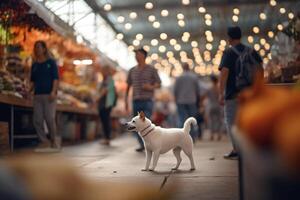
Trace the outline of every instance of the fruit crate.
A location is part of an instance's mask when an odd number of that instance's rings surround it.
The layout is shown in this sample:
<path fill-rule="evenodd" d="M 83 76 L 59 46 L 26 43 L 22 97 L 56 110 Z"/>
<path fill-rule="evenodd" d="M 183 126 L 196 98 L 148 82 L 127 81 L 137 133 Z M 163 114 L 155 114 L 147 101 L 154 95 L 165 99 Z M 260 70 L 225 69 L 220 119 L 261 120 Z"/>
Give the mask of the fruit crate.
<path fill-rule="evenodd" d="M 236 127 L 233 130 L 233 139 L 237 149 L 240 155 L 239 160 L 239 174 L 240 196 L 240 200 L 287 200 L 285 199 L 294 200 L 300 200 L 300 177 L 291 174 L 289 170 L 285 166 L 278 156 L 273 152 L 267 150 L 263 150 L 256 147 L 251 144 Z"/>

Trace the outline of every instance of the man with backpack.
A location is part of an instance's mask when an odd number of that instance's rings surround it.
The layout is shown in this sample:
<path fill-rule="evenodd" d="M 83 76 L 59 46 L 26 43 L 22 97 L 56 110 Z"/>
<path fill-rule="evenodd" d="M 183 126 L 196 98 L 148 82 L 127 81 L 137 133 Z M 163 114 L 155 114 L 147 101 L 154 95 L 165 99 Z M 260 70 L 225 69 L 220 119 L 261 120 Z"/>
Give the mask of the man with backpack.
<path fill-rule="evenodd" d="M 231 130 L 233 125 L 235 121 L 235 117 L 238 107 L 237 97 L 242 90 L 252 85 L 254 76 L 257 74 L 263 75 L 262 60 L 258 53 L 253 49 L 241 43 L 241 39 L 242 35 L 240 27 L 236 26 L 234 27 L 229 27 L 227 32 L 230 48 L 226 49 L 223 54 L 219 68 L 221 72 L 220 79 L 220 84 L 219 93 L 220 103 L 224 108 L 225 122 L 227 131 L 232 141 L 232 135 Z M 229 153 L 224 155 L 224 159 L 237 159 L 238 155 L 233 141 L 232 142 L 233 146 L 233 150 Z"/>

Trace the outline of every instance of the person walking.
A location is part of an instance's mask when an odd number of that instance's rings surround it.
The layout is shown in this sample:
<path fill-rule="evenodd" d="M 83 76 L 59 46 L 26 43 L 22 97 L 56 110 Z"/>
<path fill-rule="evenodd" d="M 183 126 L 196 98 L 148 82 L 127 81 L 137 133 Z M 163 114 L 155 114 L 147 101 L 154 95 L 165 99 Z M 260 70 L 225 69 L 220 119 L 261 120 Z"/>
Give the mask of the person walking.
<path fill-rule="evenodd" d="M 245 87 L 241 87 L 240 79 L 251 74 L 249 72 L 256 70 L 254 65 L 260 66 L 258 72 L 260 72 L 259 74 L 263 76 L 263 71 L 261 66 L 262 62 L 261 58 L 255 50 L 241 43 L 242 32 L 239 26 L 229 27 L 227 33 L 230 47 L 224 51 L 219 68 L 221 72 L 220 79 L 219 100 L 221 105 L 224 106 L 224 115 L 227 133 L 231 139 L 233 147 L 233 150 L 229 153 L 224 155 L 224 158 L 229 159 L 237 159 L 238 155 L 236 150 L 235 145 L 232 139 L 232 134 L 231 129 L 234 124 L 235 118 L 237 112 L 238 106 L 237 98 L 239 94 Z M 241 67 L 243 68 L 250 67 L 248 70 L 244 69 L 242 71 L 249 73 L 247 74 L 241 74 Z M 249 57 L 252 63 L 246 63 L 250 60 L 242 59 Z M 251 86 L 251 80 L 248 85 L 244 86 Z"/>
<path fill-rule="evenodd" d="M 99 93 L 100 92 L 98 100 L 98 108 L 99 114 L 102 124 L 102 126 L 104 134 L 104 139 L 102 143 L 102 144 L 106 145 L 110 145 L 111 135 L 111 117 L 110 119 L 112 109 L 115 105 L 116 99 L 116 91 L 114 81 L 111 75 L 111 69 L 109 66 L 105 65 L 101 70 L 101 72 L 103 76 L 103 81 L 100 87 Z"/>
<path fill-rule="evenodd" d="M 199 97 L 200 91 L 199 87 L 198 78 L 196 74 L 191 71 L 189 66 L 188 63 L 184 63 L 182 67 L 183 67 L 184 73 L 176 79 L 174 87 L 174 93 L 175 101 L 177 105 L 177 109 L 179 118 L 179 127 L 183 127 L 183 125 L 185 121 L 188 117 L 196 117 L 198 111 L 197 100 L 197 99 L 201 98 Z M 196 132 L 194 128 L 193 127 L 193 131 L 191 133 L 193 140 L 195 141 L 197 133 Z"/>
<path fill-rule="evenodd" d="M 33 109 L 34 126 L 36 130 L 38 136 L 41 142 L 38 149 L 35 151 L 43 150 L 60 149 L 60 143 L 56 137 L 57 131 L 55 118 L 56 112 L 56 101 L 58 85 L 59 83 L 58 68 L 55 61 L 51 57 L 45 42 L 40 40 L 35 42 L 34 47 L 34 61 L 32 65 L 31 72 L 31 91 L 34 90 Z M 45 120 L 50 136 L 50 140 L 48 139 L 46 134 L 44 124 Z"/>
<path fill-rule="evenodd" d="M 215 76 L 211 76 L 210 78 L 212 83 L 212 87 L 207 91 L 206 96 L 208 100 L 207 103 L 207 112 L 208 126 L 210 130 L 211 134 L 210 140 L 214 140 L 214 135 L 218 136 L 217 137 L 217 140 L 221 140 L 222 134 L 222 108 L 219 103 L 219 89 L 218 84 L 219 82 L 217 77 Z"/>
<path fill-rule="evenodd" d="M 133 116 L 137 115 L 138 112 L 143 111 L 147 118 L 151 118 L 153 106 L 153 102 L 154 90 L 160 88 L 161 84 L 161 80 L 160 79 L 157 71 L 153 66 L 147 65 L 145 61 L 147 56 L 147 52 L 142 48 L 135 51 L 136 58 L 138 65 L 130 69 L 128 74 L 127 81 L 127 87 L 125 101 L 126 110 L 128 111 L 129 107 L 128 100 L 128 95 L 131 87 L 133 91 L 132 96 Z M 139 152 L 144 151 L 144 144 L 142 139 L 136 132 L 135 134 L 139 143 L 139 147 L 135 150 Z"/>

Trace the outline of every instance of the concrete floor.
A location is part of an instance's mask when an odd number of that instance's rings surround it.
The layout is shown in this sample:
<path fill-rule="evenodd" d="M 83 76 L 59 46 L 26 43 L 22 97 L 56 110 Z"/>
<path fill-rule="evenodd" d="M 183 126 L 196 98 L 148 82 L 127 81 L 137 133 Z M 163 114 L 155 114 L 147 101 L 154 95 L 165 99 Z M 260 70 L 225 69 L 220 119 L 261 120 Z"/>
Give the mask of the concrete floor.
<path fill-rule="evenodd" d="M 213 142 L 206 140 L 196 142 L 194 150 L 194 157 L 197 169 L 191 173 L 189 170 L 190 166 L 187 157 L 182 153 L 183 160 L 178 171 L 171 171 L 171 167 L 175 166 L 176 160 L 172 152 L 160 156 L 156 172 L 142 172 L 141 170 L 145 164 L 145 154 L 135 152 L 135 148 L 137 143 L 132 135 L 125 135 L 112 141 L 112 145 L 108 147 L 100 145 L 98 141 L 75 146 L 64 147 L 62 154 L 74 161 L 81 171 L 88 176 L 99 181 L 118 182 L 140 181 L 144 183 L 149 183 L 163 189 L 177 185 L 174 197 L 175 200 L 192 200 L 196 199 L 207 200 L 238 200 L 238 182 L 237 161 L 227 160 L 223 159 L 223 154 L 227 152 L 231 149 L 230 144 L 226 138 L 219 142 Z"/>

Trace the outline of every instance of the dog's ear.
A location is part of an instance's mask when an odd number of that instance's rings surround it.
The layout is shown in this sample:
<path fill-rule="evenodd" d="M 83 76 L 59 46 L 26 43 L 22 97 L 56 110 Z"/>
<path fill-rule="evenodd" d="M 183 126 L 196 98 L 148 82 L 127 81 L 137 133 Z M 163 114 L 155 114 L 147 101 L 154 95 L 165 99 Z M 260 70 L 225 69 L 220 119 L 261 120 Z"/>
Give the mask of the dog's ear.
<path fill-rule="evenodd" d="M 142 110 L 139 114 L 140 118 L 144 121 L 145 121 L 145 114 Z"/>

